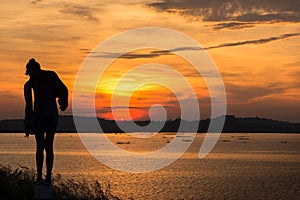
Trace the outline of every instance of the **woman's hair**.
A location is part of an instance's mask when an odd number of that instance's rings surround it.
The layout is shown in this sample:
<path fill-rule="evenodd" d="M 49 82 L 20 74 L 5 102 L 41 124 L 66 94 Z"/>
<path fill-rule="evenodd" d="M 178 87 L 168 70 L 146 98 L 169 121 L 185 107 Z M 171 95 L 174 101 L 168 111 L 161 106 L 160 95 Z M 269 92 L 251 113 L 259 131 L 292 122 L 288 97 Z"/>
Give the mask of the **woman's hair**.
<path fill-rule="evenodd" d="M 36 62 L 34 58 L 31 58 L 26 65 L 26 75 L 28 75 L 33 72 L 36 71 L 40 70 L 40 64 L 37 62 Z"/>

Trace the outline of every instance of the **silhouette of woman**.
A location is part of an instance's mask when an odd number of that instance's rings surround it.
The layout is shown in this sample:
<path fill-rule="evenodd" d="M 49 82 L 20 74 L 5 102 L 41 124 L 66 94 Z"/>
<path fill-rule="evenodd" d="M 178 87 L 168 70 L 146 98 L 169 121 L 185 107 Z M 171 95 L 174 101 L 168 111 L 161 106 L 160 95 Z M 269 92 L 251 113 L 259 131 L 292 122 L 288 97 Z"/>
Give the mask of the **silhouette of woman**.
<path fill-rule="evenodd" d="M 68 106 L 68 89 L 59 78 L 55 72 L 51 71 L 41 70 L 39 63 L 32 58 L 29 61 L 26 66 L 26 75 L 30 75 L 30 79 L 24 84 L 24 95 L 26 104 L 25 109 L 25 133 L 27 138 L 31 134 L 35 134 L 36 144 L 36 158 L 37 178 L 36 183 L 42 183 L 43 179 L 42 176 L 42 172 L 44 156 L 44 149 L 46 152 L 46 174 L 45 183 L 51 184 L 51 176 L 53 165 L 54 156 L 53 151 L 53 142 L 58 120 L 58 111 L 56 102 L 56 98 L 58 98 L 58 102 L 60 106 L 60 111 L 65 111 Z M 34 94 L 34 105 L 32 102 L 32 89 Z"/>

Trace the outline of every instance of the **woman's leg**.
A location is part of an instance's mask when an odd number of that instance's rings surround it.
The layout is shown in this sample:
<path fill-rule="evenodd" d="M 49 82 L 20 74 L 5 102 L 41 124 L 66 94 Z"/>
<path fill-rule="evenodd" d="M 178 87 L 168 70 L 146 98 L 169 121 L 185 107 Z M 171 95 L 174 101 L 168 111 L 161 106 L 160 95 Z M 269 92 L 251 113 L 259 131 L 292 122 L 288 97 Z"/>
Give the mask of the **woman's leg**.
<path fill-rule="evenodd" d="M 51 184 L 51 177 L 53 165 L 54 158 L 53 147 L 54 138 L 55 132 L 51 131 L 47 131 L 46 134 L 45 141 L 46 159 L 46 166 L 47 170 L 46 179 L 45 181 L 50 184 Z"/>
<path fill-rule="evenodd" d="M 37 177 L 37 182 L 43 181 L 42 180 L 42 170 L 43 166 L 44 152 L 45 145 L 44 134 L 43 132 L 37 132 L 35 133 L 36 145 L 36 159 Z"/>

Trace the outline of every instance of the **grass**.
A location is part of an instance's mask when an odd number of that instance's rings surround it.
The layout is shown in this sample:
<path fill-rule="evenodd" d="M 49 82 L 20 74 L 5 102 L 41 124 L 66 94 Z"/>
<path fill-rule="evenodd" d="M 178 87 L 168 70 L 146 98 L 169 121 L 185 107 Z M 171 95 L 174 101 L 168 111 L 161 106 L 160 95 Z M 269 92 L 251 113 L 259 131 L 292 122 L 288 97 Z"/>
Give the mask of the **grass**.
<path fill-rule="evenodd" d="M 86 180 L 77 181 L 73 179 L 63 179 L 61 175 L 57 174 L 59 175 L 54 175 L 52 188 L 53 194 L 53 199 L 56 200 L 72 199 L 75 200 L 120 200 L 111 194 L 109 190 L 109 184 L 105 190 L 98 181 L 94 181 L 90 182 Z M 10 166 L 4 166 L 0 165 L 0 199 L 29 200 L 33 200 L 34 187 L 35 175 L 34 170 L 29 168 L 20 166 L 13 170 Z"/>

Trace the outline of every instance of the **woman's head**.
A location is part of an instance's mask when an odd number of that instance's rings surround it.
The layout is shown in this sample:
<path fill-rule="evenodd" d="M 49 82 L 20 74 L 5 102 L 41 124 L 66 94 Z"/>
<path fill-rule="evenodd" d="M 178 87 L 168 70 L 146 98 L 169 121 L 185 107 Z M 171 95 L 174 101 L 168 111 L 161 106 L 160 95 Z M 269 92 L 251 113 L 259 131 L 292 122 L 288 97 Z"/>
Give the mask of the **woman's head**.
<path fill-rule="evenodd" d="M 38 72 L 40 71 L 40 64 L 37 62 L 36 62 L 34 58 L 31 58 L 26 65 L 26 72 L 25 74 L 30 76 L 34 75 Z"/>

